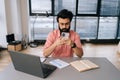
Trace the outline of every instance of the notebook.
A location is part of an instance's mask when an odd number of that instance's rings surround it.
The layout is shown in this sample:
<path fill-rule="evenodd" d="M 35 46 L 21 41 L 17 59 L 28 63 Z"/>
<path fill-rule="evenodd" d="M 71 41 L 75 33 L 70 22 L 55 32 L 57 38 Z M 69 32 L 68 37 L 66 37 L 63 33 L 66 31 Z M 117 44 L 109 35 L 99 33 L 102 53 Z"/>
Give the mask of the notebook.
<path fill-rule="evenodd" d="M 45 78 L 51 74 L 56 68 L 55 66 L 49 64 L 45 64 L 40 61 L 40 57 L 28 54 L 20 53 L 22 52 L 9 51 L 13 64 L 15 69 L 22 72 L 30 74 L 36 76 L 43 78 Z"/>
<path fill-rule="evenodd" d="M 79 71 L 81 72 L 84 71 L 88 70 L 93 69 L 99 68 L 99 66 L 91 61 L 89 60 L 76 60 L 78 61 L 74 61 L 70 63 L 71 65 Z"/>

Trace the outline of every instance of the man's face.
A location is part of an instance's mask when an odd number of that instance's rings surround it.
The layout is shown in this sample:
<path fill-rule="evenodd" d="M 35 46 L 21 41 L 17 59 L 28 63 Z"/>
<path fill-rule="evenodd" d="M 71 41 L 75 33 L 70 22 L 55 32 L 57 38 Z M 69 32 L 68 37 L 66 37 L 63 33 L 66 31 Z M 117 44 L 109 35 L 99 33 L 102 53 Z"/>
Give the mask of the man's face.
<path fill-rule="evenodd" d="M 69 32 L 70 28 L 70 22 L 69 18 L 64 18 L 66 19 L 60 18 L 59 17 L 58 22 L 60 32 Z"/>

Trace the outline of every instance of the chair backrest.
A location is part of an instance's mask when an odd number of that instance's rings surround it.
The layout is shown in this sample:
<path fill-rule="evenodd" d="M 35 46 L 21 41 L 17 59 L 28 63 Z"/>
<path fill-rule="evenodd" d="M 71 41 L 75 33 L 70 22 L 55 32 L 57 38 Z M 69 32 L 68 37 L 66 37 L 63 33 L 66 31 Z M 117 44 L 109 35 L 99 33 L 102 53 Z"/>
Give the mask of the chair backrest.
<path fill-rule="evenodd" d="M 6 34 L 6 39 L 8 43 L 11 43 L 12 41 L 16 41 L 15 40 L 14 34 L 8 34 L 7 36 Z"/>

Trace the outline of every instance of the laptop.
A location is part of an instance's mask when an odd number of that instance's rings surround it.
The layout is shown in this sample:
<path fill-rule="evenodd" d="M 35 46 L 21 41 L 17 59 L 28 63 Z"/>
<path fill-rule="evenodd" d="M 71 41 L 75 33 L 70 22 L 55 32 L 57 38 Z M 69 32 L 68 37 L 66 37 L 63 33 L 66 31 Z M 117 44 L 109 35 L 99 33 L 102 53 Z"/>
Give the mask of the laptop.
<path fill-rule="evenodd" d="M 40 61 L 40 57 L 28 54 L 20 53 L 22 52 L 9 51 L 13 64 L 15 69 L 22 72 L 30 74 L 36 76 L 43 78 L 45 78 L 51 74 L 57 67 L 54 66 L 49 64 L 45 64 Z"/>

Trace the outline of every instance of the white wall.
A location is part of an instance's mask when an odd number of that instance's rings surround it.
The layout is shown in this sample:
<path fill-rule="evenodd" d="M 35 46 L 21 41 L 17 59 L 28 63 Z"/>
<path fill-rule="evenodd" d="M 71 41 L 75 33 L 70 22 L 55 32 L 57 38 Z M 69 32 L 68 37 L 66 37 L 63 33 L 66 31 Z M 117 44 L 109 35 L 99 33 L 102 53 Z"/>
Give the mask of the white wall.
<path fill-rule="evenodd" d="M 5 5 L 4 0 L 0 0 L 0 7 L 1 5 L 0 10 L 0 46 L 5 47 L 7 47 L 6 37 L 7 33 L 6 18 L 5 13 L 5 6 L 4 8 Z"/>
<path fill-rule="evenodd" d="M 29 3 L 28 1 L 30 0 L 20 0 L 20 6 L 21 10 L 20 8 L 21 14 L 21 20 L 22 32 L 23 34 L 21 35 L 25 35 L 25 33 L 28 37 L 29 35 L 29 25 L 30 27 L 29 22 L 30 24 L 29 19 L 29 5 L 28 7 Z"/>
<path fill-rule="evenodd" d="M 21 28 L 21 19 L 20 14 L 21 16 L 20 9 L 20 5 L 18 3 L 19 0 L 5 0 L 5 6 L 6 14 L 7 26 L 8 34 L 14 33 L 15 35 L 15 39 L 20 39 L 21 34 L 22 36 L 21 31 L 22 31 Z"/>

